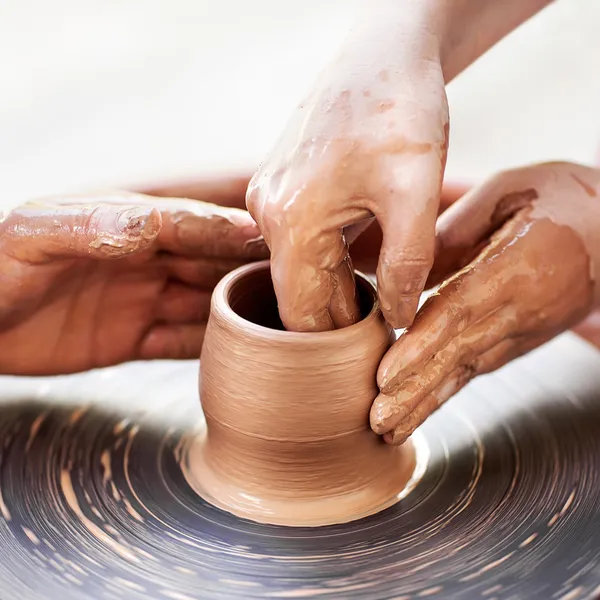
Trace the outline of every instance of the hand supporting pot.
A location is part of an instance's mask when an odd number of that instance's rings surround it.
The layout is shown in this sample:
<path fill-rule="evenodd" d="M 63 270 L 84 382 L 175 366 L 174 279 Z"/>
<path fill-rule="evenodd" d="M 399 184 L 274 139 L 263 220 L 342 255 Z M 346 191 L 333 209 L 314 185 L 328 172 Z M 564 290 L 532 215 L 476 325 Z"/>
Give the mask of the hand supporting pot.
<path fill-rule="evenodd" d="M 386 354 L 379 367 L 378 382 L 381 392 L 371 410 L 371 426 L 390 443 L 400 444 L 435 410 L 477 375 L 494 370 L 575 325 L 600 303 L 600 201 L 600 171 L 569 163 L 551 163 L 504 172 L 470 192 L 440 216 L 436 240 L 436 258 L 430 283 L 447 279 L 421 309 L 414 323 Z"/>

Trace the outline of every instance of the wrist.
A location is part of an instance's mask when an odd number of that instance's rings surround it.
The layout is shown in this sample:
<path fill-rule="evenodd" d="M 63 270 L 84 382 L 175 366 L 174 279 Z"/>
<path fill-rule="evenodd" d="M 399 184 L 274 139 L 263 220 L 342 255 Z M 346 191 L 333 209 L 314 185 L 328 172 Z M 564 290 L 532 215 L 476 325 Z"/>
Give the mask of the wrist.
<path fill-rule="evenodd" d="M 434 9 L 442 0 L 373 0 L 364 6 L 340 53 L 340 60 L 352 64 L 368 65 L 373 69 L 387 69 L 404 71 L 413 68 L 420 63 L 431 62 L 439 62 L 442 30 L 439 17 Z"/>
<path fill-rule="evenodd" d="M 444 75 L 445 82 L 448 83 L 504 37 L 553 1 L 551 0 L 369 0 L 364 7 L 346 45 L 347 53 L 362 56 L 371 54 L 371 60 L 376 59 L 379 63 L 390 67 L 429 61 L 439 61 Z"/>
<path fill-rule="evenodd" d="M 433 5 L 440 44 L 440 60 L 446 83 L 448 83 L 515 29 L 546 7 L 553 0 L 427 0 Z"/>

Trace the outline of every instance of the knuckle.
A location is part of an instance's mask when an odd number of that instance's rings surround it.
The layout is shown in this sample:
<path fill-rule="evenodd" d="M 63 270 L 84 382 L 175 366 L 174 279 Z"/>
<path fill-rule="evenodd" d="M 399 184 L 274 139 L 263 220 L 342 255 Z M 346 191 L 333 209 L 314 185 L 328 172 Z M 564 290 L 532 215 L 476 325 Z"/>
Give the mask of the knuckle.
<path fill-rule="evenodd" d="M 457 380 L 457 385 L 462 388 L 466 385 L 478 375 L 478 359 L 473 359 L 473 360 L 462 364 L 458 367 Z"/>
<path fill-rule="evenodd" d="M 400 295 L 412 295 L 422 290 L 433 265 L 433 257 L 427 254 L 410 252 L 401 252 L 392 257 L 384 257 L 381 262 L 381 267 L 385 276 L 399 291 Z"/>
<path fill-rule="evenodd" d="M 422 275 L 423 270 L 431 268 L 433 264 L 433 256 L 428 253 L 421 251 L 401 250 L 392 255 L 388 254 L 382 257 L 382 266 L 391 271 L 402 271 L 402 278 L 416 279 Z"/>

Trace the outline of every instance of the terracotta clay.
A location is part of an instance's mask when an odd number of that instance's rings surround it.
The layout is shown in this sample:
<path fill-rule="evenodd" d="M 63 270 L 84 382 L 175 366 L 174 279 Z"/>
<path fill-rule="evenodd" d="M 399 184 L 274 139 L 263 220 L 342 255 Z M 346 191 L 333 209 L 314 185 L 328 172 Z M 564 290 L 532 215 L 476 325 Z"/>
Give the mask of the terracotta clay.
<path fill-rule="evenodd" d="M 190 451 L 189 480 L 201 496 L 222 509 L 253 520 L 286 525 L 317 525 L 349 521 L 376 512 L 396 502 L 414 473 L 416 459 L 411 444 L 398 448 L 391 448 L 369 429 L 368 412 L 376 393 L 375 374 L 380 359 L 393 340 L 393 332 L 382 318 L 373 285 L 362 275 L 355 276 L 363 319 L 353 326 L 330 332 L 304 333 L 286 332 L 279 318 L 268 261 L 243 267 L 226 276 L 215 289 L 201 360 L 200 390 L 207 430 Z"/>
<path fill-rule="evenodd" d="M 472 190 L 443 214 L 438 223 L 436 259 L 430 283 L 446 280 L 435 294 L 424 304 L 414 323 L 382 360 L 377 377 L 381 393 L 374 403 L 371 415 L 373 429 L 391 443 L 401 443 L 435 410 L 477 375 L 494 370 L 579 323 L 600 301 L 600 170 L 567 163 L 548 163 L 505 172 Z"/>

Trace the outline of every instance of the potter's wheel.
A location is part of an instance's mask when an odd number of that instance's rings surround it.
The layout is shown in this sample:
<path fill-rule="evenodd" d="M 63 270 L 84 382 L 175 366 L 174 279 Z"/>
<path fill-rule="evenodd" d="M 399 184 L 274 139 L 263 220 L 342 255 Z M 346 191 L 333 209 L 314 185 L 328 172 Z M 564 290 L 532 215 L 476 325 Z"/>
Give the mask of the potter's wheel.
<path fill-rule="evenodd" d="M 1 600 L 44 598 L 142 598 L 180 600 L 203 598 L 366 598 L 370 599 L 471 598 L 583 599 L 600 596 L 600 354 L 570 333 L 495 374 L 476 380 L 420 430 L 430 451 L 427 471 L 414 491 L 393 508 L 362 521 L 319 529 L 292 529 L 245 522 L 207 505 L 191 491 L 178 465 L 182 434 L 200 415 L 196 402 L 196 363 L 135 364 L 79 376 L 53 379 L 1 379 L 0 453 L 0 596 Z"/>

